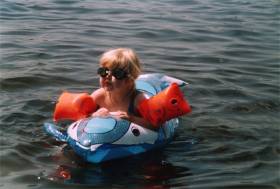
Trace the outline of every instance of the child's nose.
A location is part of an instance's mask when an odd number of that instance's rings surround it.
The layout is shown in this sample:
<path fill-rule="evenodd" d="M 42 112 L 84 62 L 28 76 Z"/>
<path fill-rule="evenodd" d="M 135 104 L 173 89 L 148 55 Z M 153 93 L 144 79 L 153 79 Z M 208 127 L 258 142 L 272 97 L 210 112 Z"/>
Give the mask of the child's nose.
<path fill-rule="evenodd" d="M 113 73 L 109 72 L 106 77 L 107 79 L 111 79 L 112 78 L 112 74 Z"/>

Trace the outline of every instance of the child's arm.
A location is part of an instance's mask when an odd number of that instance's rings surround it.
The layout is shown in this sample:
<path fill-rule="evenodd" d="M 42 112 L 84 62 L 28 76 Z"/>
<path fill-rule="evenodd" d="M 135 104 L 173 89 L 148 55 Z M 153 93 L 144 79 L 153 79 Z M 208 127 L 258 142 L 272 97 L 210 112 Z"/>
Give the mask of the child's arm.
<path fill-rule="evenodd" d="M 94 112 L 92 114 L 93 117 L 105 117 L 109 115 L 109 111 L 105 108 L 100 108 L 102 107 L 101 104 L 103 100 L 104 102 L 104 93 L 103 89 L 99 88 L 100 89 L 95 90 L 91 95 L 92 98 L 95 102 L 97 106 L 97 110 Z"/>
<path fill-rule="evenodd" d="M 136 124 L 149 129 L 156 130 L 160 127 L 159 126 L 153 125 L 152 125 L 150 121 L 142 117 L 141 116 L 138 111 L 138 109 L 137 107 L 140 101 L 141 102 L 143 100 L 149 98 L 147 97 L 146 97 L 144 93 L 142 93 L 136 96 L 134 103 L 134 112 L 137 114 L 132 114 L 122 111 L 114 112 L 113 116 L 117 117 L 118 118 L 125 119 Z"/>
<path fill-rule="evenodd" d="M 155 130 L 159 127 L 154 127 L 149 121 L 141 117 L 136 116 L 123 111 L 116 111 L 118 112 L 114 112 L 112 115 L 117 118 L 124 119 L 125 119 L 136 124 L 141 126 L 152 130 Z"/>

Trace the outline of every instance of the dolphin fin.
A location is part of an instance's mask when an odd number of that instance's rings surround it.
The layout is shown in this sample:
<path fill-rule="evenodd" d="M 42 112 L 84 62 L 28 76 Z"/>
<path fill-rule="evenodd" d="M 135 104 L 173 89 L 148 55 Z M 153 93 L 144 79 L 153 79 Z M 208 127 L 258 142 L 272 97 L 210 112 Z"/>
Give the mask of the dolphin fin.
<path fill-rule="evenodd" d="M 67 142 L 68 138 L 67 134 L 65 133 L 61 133 L 63 132 L 59 131 L 57 126 L 51 123 L 44 123 L 44 125 L 43 125 L 45 130 L 49 135 L 53 136 L 56 140 L 64 142 Z"/>

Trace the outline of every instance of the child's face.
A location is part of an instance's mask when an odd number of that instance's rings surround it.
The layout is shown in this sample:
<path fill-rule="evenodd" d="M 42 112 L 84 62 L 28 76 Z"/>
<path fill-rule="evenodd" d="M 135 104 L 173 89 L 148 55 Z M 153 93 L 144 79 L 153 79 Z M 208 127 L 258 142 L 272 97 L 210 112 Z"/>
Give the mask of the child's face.
<path fill-rule="evenodd" d="M 112 70 L 112 71 L 108 69 L 104 70 L 105 69 L 101 68 L 98 71 L 98 72 L 100 76 L 100 86 L 106 90 L 106 91 L 121 90 L 128 90 L 128 85 L 129 81 L 128 81 L 127 77 L 119 77 L 121 76 L 125 74 L 123 73 L 121 73 L 120 69 L 119 72 L 115 70 Z M 125 73 L 126 76 L 128 74 L 126 73 Z"/>

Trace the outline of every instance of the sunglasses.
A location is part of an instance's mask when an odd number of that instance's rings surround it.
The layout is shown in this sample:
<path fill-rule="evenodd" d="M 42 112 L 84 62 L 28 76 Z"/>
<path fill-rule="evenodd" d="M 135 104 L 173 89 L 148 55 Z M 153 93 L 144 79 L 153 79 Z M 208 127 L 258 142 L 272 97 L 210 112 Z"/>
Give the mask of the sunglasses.
<path fill-rule="evenodd" d="M 111 75 L 115 77 L 116 79 L 120 80 L 125 79 L 128 75 L 128 73 L 124 70 L 120 68 L 117 68 L 111 71 L 107 68 L 103 67 L 99 67 L 101 68 L 98 68 L 97 73 L 98 74 L 102 77 L 105 77 L 111 73 Z"/>

